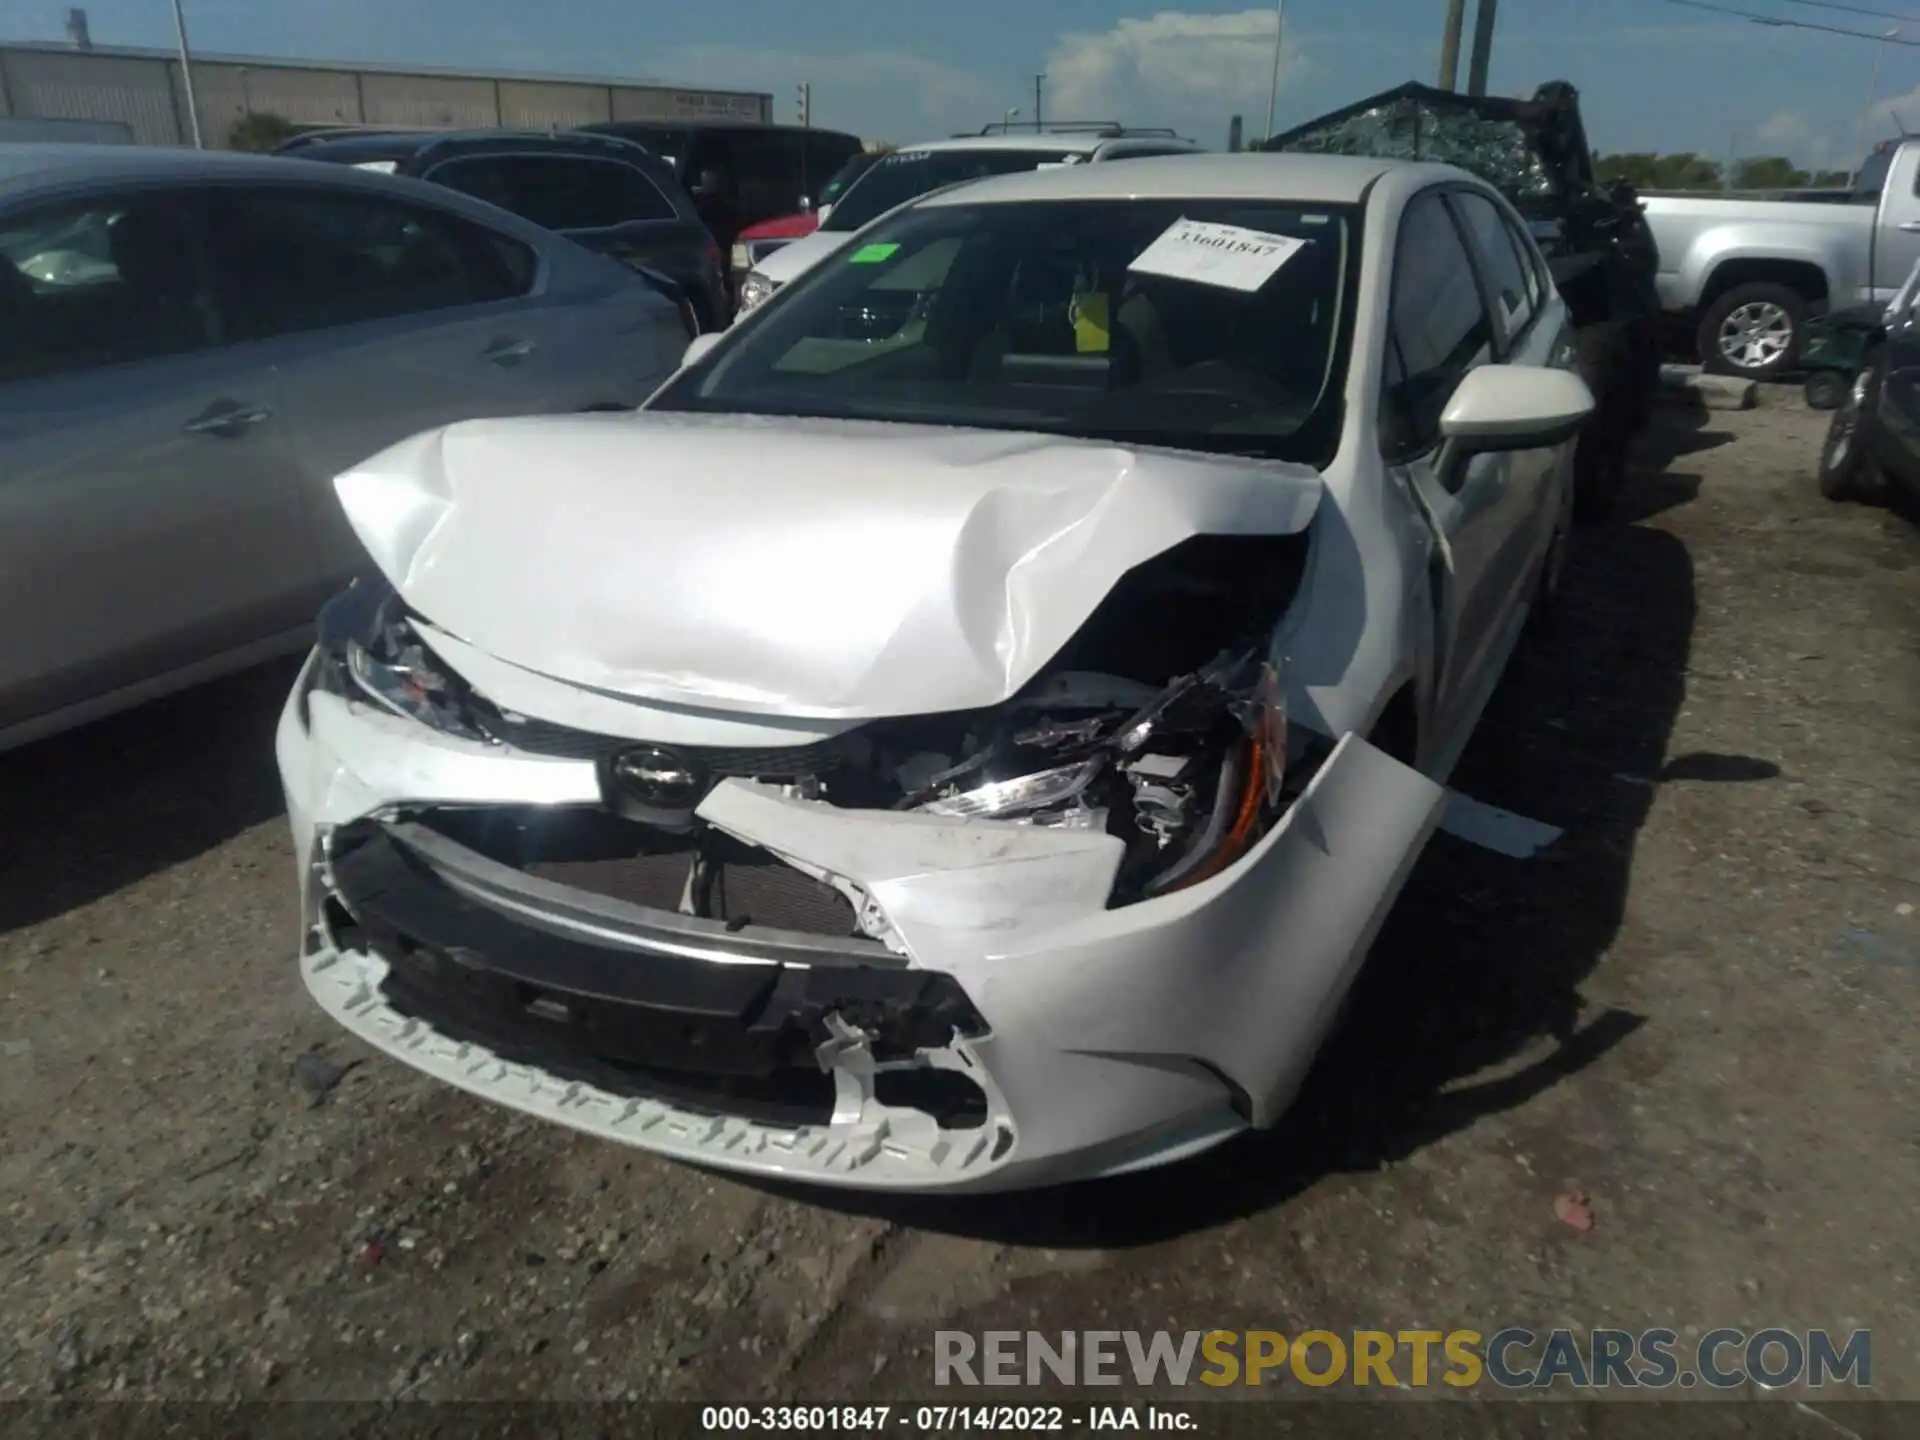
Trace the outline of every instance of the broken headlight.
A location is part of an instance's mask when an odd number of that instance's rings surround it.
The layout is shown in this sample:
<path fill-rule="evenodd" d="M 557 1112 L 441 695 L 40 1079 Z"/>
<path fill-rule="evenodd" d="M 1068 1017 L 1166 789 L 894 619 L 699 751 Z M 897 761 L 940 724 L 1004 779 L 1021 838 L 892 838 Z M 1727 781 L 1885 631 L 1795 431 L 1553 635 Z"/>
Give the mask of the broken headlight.
<path fill-rule="evenodd" d="M 319 621 L 319 646 L 336 675 L 349 682 L 355 694 L 397 715 L 457 737 L 480 741 L 490 739 L 471 723 L 461 702 L 458 683 L 415 635 L 399 596 L 384 584 L 360 580 L 324 608 Z"/>
<path fill-rule="evenodd" d="M 1106 767 L 1105 757 L 1097 756 L 1072 764 L 1053 767 L 1008 779 L 987 783 L 976 788 L 930 802 L 919 807 L 924 813 L 963 818 L 1012 818 L 1059 806 L 1081 795 Z"/>
<path fill-rule="evenodd" d="M 1116 886 L 1115 904 L 1167 893 L 1215 875 L 1245 854 L 1283 807 L 1288 738 L 1284 697 L 1276 669 L 1253 653 L 1223 656 L 1140 700 L 1118 705 L 1112 687 L 1086 683 L 1108 677 L 1078 676 L 1011 711 L 983 718 L 962 749 L 966 757 L 931 774 L 914 764 L 904 805 L 922 814 L 1105 831 L 1121 839 L 1127 851 Z"/>

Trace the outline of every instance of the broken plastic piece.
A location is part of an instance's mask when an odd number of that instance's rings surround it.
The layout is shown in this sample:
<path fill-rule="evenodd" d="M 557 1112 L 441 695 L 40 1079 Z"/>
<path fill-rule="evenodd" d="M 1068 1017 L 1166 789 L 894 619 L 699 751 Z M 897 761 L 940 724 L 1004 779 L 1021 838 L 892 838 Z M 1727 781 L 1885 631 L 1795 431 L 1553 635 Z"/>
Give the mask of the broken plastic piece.
<path fill-rule="evenodd" d="M 1450 792 L 1439 828 L 1444 832 L 1510 858 L 1528 859 L 1554 842 L 1564 833 L 1562 829 L 1472 799 L 1456 792 Z"/>

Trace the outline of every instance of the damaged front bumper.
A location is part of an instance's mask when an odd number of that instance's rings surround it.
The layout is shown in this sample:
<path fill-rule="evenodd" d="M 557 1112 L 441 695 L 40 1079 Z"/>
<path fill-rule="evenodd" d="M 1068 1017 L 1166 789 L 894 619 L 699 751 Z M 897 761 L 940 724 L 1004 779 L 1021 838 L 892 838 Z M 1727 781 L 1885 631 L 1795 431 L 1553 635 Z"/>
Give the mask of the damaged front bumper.
<path fill-rule="evenodd" d="M 276 742 L 302 876 L 302 977 L 317 1002 L 356 1035 L 423 1071 L 497 1103 L 693 1163 L 842 1186 L 909 1191 L 1000 1190 L 1117 1173 L 1182 1158 L 1285 1112 L 1383 915 L 1441 813 L 1444 790 L 1352 735 L 1339 742 L 1286 813 L 1230 867 L 1170 894 L 1108 909 L 1120 843 L 1104 833 L 893 811 L 844 810 L 745 779 L 720 780 L 695 813 L 739 846 L 742 912 L 723 922 L 681 913 L 675 852 L 599 860 L 607 825 L 594 764 L 462 740 L 313 685 L 316 656 L 283 713 Z"/>

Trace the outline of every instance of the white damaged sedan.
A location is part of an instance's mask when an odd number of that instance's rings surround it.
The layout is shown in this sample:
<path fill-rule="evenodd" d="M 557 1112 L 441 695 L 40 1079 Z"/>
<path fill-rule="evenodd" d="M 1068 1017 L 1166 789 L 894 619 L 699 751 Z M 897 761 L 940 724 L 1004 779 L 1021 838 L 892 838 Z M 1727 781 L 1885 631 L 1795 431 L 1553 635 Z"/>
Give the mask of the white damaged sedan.
<path fill-rule="evenodd" d="M 1566 314 L 1522 221 L 1491 188 L 1447 166 L 1252 153 L 1071 167 L 984 181 L 896 210 L 729 333 L 704 339 L 640 413 L 469 421 L 408 439 L 338 478 L 339 499 L 380 574 L 332 603 L 276 737 L 301 875 L 303 981 L 339 1024 L 406 1063 L 491 1101 L 690 1162 L 805 1181 L 903 1191 L 985 1191 L 1111 1174 L 1175 1160 L 1282 1116 L 1404 879 L 1450 802 L 1444 784 L 1532 608 L 1553 589 L 1570 518 L 1570 448 L 1594 401 L 1571 367 Z"/>

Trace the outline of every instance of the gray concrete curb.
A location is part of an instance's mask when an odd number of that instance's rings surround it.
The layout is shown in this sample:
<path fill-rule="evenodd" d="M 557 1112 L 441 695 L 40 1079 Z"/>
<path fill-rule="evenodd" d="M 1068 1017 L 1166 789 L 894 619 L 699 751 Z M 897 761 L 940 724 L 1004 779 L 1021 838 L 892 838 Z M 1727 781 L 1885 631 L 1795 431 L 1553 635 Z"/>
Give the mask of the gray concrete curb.
<path fill-rule="evenodd" d="M 1661 369 L 1661 398 L 1669 403 L 1682 404 L 1698 403 L 1711 410 L 1749 410 L 1758 405 L 1758 382 L 1707 374 L 1692 366 L 1663 365 Z"/>

